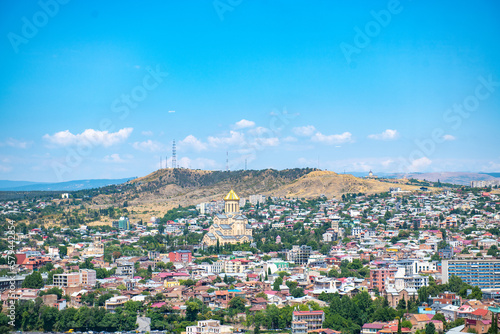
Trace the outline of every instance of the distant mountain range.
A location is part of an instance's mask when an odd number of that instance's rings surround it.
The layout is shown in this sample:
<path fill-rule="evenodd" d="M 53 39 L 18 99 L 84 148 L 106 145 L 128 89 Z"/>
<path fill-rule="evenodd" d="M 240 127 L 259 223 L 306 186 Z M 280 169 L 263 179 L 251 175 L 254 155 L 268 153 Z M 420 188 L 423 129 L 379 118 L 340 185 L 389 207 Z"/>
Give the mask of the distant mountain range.
<path fill-rule="evenodd" d="M 35 182 L 25 181 L 16 181 L 0 180 L 0 191 L 74 191 L 87 189 L 98 188 L 110 185 L 121 184 L 134 179 L 134 176 L 129 178 L 115 179 L 98 179 L 80 180 L 52 183 Z"/>
<path fill-rule="evenodd" d="M 470 186 L 470 181 L 493 180 L 500 178 L 500 173 L 485 173 L 463 172 L 436 172 L 434 173 L 409 173 L 405 174 L 401 173 L 389 174 L 384 174 L 380 176 L 391 178 L 405 178 L 409 179 L 412 178 L 420 180 L 425 180 L 433 182 L 437 182 L 438 180 L 443 183 L 447 183 Z"/>

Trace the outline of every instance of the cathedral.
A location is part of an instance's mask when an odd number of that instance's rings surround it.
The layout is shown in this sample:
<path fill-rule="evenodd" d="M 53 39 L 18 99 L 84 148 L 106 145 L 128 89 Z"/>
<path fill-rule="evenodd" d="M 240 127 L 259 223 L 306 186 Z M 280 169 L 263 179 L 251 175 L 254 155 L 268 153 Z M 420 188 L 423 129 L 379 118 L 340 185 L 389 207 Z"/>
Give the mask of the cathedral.
<path fill-rule="evenodd" d="M 209 230 L 202 239 L 202 244 L 206 246 L 216 246 L 218 241 L 220 246 L 227 244 L 247 243 L 253 241 L 252 232 L 252 227 L 248 224 L 248 220 L 245 215 L 241 214 L 239 208 L 239 198 L 235 192 L 232 190 L 224 197 L 225 207 L 224 214 L 216 214 L 213 219 L 213 223 L 210 227 Z"/>

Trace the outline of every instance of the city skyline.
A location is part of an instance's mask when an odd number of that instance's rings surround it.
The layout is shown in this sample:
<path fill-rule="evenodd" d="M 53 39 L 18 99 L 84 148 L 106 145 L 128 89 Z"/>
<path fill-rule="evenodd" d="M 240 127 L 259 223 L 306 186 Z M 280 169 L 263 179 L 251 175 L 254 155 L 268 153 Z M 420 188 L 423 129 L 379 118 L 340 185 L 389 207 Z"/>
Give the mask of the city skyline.
<path fill-rule="evenodd" d="M 117 3 L 45 1 L 29 3 L 2 2 L 0 56 L 3 64 L 0 85 L 2 120 L 0 139 L 0 179 L 54 182 L 80 179 L 121 178 L 146 175 L 160 167 L 160 159 L 172 166 L 172 140 L 176 140 L 178 166 L 196 169 L 225 170 L 228 155 L 230 170 L 247 169 L 312 167 L 342 172 L 430 172 L 453 171 L 499 172 L 500 77 L 499 73 L 500 39 L 499 4 L 492 2 L 473 4 L 463 1 L 434 4 L 428 1 L 389 1 L 328 3 L 223 1 L 200 2 L 196 7 L 180 2 Z"/>

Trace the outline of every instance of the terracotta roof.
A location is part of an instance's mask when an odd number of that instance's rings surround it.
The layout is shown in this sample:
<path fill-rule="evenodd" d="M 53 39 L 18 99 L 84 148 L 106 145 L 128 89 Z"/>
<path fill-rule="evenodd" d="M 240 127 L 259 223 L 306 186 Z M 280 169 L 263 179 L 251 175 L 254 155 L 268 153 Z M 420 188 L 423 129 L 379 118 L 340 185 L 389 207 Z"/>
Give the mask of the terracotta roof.
<path fill-rule="evenodd" d="M 484 309 L 476 309 L 476 310 L 471 313 L 471 314 L 476 315 L 482 316 L 482 317 L 486 315 L 487 315 L 488 311 Z"/>
<path fill-rule="evenodd" d="M 415 314 L 413 315 L 416 321 L 419 322 L 424 322 L 424 321 L 426 322 L 430 320 L 427 314 Z"/>

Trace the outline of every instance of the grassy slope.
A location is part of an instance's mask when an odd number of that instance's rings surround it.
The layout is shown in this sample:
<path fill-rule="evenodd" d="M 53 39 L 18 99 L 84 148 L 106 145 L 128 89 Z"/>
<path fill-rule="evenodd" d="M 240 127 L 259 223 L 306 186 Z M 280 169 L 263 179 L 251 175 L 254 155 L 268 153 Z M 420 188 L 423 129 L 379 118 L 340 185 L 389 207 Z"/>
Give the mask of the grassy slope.
<path fill-rule="evenodd" d="M 146 220 L 153 216 L 161 217 L 168 210 L 174 207 L 191 205 L 221 199 L 230 189 L 234 189 L 241 197 L 246 197 L 252 194 L 262 194 L 268 196 L 281 196 L 311 198 L 325 195 L 330 198 L 340 196 L 345 193 L 376 193 L 388 191 L 390 187 L 400 187 L 404 190 L 411 190 L 418 189 L 418 187 L 382 182 L 377 180 L 358 178 L 348 174 L 342 175 L 328 171 L 321 171 L 310 169 L 243 171 L 224 172 L 218 171 L 208 171 L 181 169 L 163 169 L 129 182 L 136 185 L 135 189 L 118 194 L 97 196 L 94 201 L 97 207 L 106 207 L 112 205 L 121 205 L 126 199 L 129 211 L 135 211 L 134 218 Z"/>

